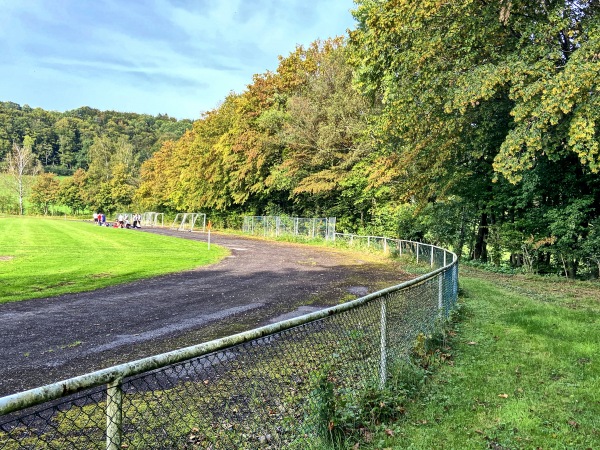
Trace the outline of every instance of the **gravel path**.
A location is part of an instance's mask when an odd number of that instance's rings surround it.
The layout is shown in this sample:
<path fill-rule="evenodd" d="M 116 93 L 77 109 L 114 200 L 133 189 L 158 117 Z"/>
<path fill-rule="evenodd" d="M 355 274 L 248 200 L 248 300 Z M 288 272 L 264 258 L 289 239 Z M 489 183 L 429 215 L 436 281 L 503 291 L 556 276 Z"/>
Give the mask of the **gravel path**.
<path fill-rule="evenodd" d="M 235 333 L 335 304 L 351 295 L 361 296 L 387 285 L 397 284 L 409 277 L 394 266 L 365 261 L 355 254 L 301 245 L 279 243 L 212 233 L 210 242 L 230 248 L 231 255 L 216 265 L 88 292 L 0 305 L 0 397 L 116 364 Z M 174 235 L 187 239 L 206 240 L 206 234 L 160 230 L 146 230 L 154 233 Z"/>

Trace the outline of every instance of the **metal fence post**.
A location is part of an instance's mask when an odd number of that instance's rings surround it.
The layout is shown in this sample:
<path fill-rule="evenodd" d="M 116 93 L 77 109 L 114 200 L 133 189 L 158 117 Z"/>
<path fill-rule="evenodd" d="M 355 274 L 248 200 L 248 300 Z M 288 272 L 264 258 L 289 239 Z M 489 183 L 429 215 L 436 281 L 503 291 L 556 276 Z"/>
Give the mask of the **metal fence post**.
<path fill-rule="evenodd" d="M 106 446 L 107 450 L 118 450 L 121 448 L 122 432 L 122 406 L 123 394 L 122 390 L 121 379 L 118 379 L 108 384 L 107 388 L 106 411 L 107 424 L 106 439 Z"/>
<path fill-rule="evenodd" d="M 431 252 L 430 261 L 430 267 L 432 267 L 433 269 L 434 261 L 434 247 L 432 244 L 430 247 Z"/>
<path fill-rule="evenodd" d="M 442 314 L 443 306 L 444 308 L 443 289 L 443 276 L 444 272 L 440 272 L 438 276 L 438 309 L 440 310 L 440 314 Z"/>
<path fill-rule="evenodd" d="M 454 263 L 456 264 L 453 267 L 452 277 L 453 289 L 453 297 L 452 301 L 454 306 L 456 304 L 458 297 L 458 264 Z"/>
<path fill-rule="evenodd" d="M 387 246 L 387 238 L 384 237 L 383 242 L 383 248 L 384 254 L 387 254 L 388 253 Z"/>
<path fill-rule="evenodd" d="M 380 389 L 384 389 L 387 379 L 387 315 L 386 300 L 387 296 L 382 296 L 380 301 L 381 303 L 380 326 L 381 339 L 380 342 Z"/>
<path fill-rule="evenodd" d="M 336 218 L 334 217 L 330 217 L 327 219 L 328 229 L 328 233 L 330 237 L 331 240 L 335 241 L 335 236 L 336 232 L 335 228 L 336 224 Z"/>
<path fill-rule="evenodd" d="M 417 241 L 416 248 L 416 262 L 418 265 L 419 261 L 419 244 Z"/>

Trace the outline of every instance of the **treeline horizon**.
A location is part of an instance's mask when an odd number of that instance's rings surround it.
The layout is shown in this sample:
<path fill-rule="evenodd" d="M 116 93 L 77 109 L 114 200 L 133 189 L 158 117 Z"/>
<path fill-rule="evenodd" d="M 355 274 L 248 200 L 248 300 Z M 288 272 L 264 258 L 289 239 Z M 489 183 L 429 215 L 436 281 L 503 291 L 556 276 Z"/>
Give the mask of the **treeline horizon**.
<path fill-rule="evenodd" d="M 23 105 L 10 101 L 0 101 L 0 162 L 10 152 L 13 144 L 23 145 L 26 135 L 33 139 L 32 150 L 46 171 L 62 175 L 72 175 L 78 168 L 87 169 L 91 161 L 89 151 L 96 139 L 105 138 L 115 141 L 123 139 L 131 143 L 135 154 L 143 161 L 149 157 L 160 148 L 163 142 L 179 138 L 193 124 L 191 119 L 178 120 L 166 114 L 152 115 L 108 110 L 104 111 L 87 106 L 61 112 Z"/>
<path fill-rule="evenodd" d="M 75 176 L 81 207 L 108 211 L 129 206 L 160 212 L 204 212 L 223 225 L 231 224 L 240 214 L 316 216 L 336 216 L 339 230 L 422 240 L 451 248 L 471 260 L 535 272 L 598 277 L 600 266 L 600 104 L 597 93 L 600 70 L 600 6 L 590 1 L 559 1 L 542 7 L 524 2 L 484 2 L 473 0 L 443 4 L 358 0 L 354 14 L 358 24 L 347 36 L 318 41 L 280 58 L 277 70 L 256 75 L 244 91 L 228 95 L 219 107 L 207 112 L 180 136 L 167 140 L 139 164 L 139 177 L 124 182 L 131 172 L 126 151 L 109 139 L 88 147 L 88 167 L 81 166 Z"/>

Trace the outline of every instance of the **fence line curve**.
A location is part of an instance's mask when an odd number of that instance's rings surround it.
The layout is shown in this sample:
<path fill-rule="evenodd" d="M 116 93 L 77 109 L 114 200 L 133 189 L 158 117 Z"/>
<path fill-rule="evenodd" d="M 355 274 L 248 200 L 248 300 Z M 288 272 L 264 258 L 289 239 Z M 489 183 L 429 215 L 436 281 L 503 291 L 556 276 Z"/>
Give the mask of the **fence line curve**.
<path fill-rule="evenodd" d="M 212 341 L 123 364 L 27 391 L 0 398 L 0 449 L 51 448 L 180 448 L 195 445 L 217 448 L 299 448 L 318 431 L 318 424 L 313 423 L 315 413 L 314 374 L 328 369 L 339 388 L 370 381 L 385 386 L 388 369 L 407 355 L 417 334 L 430 332 L 439 319 L 446 318 L 456 303 L 458 289 L 458 265 L 455 253 L 432 245 L 409 241 L 382 238 L 382 250 L 408 253 L 432 268 L 427 274 L 340 305 Z M 335 234 L 335 238 L 358 240 L 366 237 Z M 369 245 L 378 240 L 368 236 Z"/>

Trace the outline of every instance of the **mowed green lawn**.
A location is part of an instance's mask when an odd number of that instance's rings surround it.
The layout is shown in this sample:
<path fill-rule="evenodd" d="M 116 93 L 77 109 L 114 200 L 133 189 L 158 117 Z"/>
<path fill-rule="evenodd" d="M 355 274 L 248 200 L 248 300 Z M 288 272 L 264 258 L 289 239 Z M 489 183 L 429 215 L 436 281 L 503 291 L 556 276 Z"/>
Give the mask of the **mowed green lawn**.
<path fill-rule="evenodd" d="M 419 396 L 406 404 L 406 417 L 399 422 L 385 425 L 380 435 L 373 439 L 373 449 L 514 449 L 600 449 L 600 286 L 598 282 L 570 282 L 554 278 L 495 275 L 463 267 L 461 271 L 462 317 L 448 350 L 453 356 L 436 371 Z"/>
<path fill-rule="evenodd" d="M 151 234 L 129 229 L 118 229 L 96 226 L 89 222 L 77 222 L 55 219 L 0 217 L 0 303 L 85 291 L 162 274 L 189 269 L 217 262 L 229 253 L 226 249 L 213 245 L 208 252 L 206 243 Z"/>

